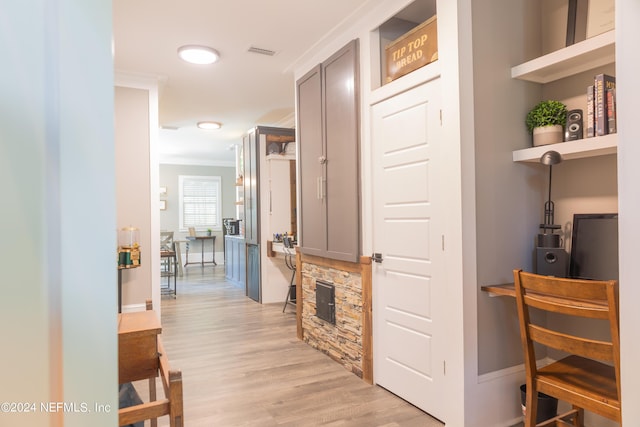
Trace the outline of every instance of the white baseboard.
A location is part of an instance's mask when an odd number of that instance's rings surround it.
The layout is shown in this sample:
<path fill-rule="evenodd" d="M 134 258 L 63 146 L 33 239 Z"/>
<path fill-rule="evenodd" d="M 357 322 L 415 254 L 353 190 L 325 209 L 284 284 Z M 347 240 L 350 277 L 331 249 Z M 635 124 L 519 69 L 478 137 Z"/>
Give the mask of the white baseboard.
<path fill-rule="evenodd" d="M 143 304 L 134 304 L 124 305 L 122 308 L 122 313 L 126 313 L 144 311 L 146 310 L 146 303 L 141 303 Z"/>

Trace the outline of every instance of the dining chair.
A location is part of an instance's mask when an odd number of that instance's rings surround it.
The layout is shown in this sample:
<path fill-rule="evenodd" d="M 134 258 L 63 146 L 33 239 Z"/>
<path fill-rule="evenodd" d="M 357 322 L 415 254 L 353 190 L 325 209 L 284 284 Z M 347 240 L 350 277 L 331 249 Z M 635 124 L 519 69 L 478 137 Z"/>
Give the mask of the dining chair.
<path fill-rule="evenodd" d="M 620 352 L 618 294 L 618 282 L 614 280 L 603 281 L 570 279 L 545 276 L 514 270 L 515 288 L 521 340 L 524 353 L 526 376 L 526 406 L 525 427 L 536 425 L 537 403 L 538 393 L 543 393 L 569 403 L 572 409 L 537 425 L 542 426 L 560 425 L 583 426 L 585 410 L 621 423 Z M 585 333 L 579 334 L 567 330 L 563 316 L 594 319 L 607 323 L 606 338 L 589 336 L 592 328 L 584 328 Z M 563 356 L 543 367 L 537 367 L 536 363 L 550 354 L 540 352 L 551 348 L 559 351 Z M 547 313 L 554 313 L 562 319 L 531 315 L 532 308 Z"/>

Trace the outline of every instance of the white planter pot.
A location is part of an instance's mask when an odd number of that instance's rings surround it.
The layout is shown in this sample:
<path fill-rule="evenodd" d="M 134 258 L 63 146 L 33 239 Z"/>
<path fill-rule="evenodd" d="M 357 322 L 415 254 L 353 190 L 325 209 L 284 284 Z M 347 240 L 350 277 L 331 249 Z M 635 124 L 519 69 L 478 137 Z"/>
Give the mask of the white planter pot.
<path fill-rule="evenodd" d="M 563 142 L 563 127 L 560 125 L 554 125 L 552 126 L 538 127 L 533 129 L 533 146 L 539 146 L 546 145 Z"/>

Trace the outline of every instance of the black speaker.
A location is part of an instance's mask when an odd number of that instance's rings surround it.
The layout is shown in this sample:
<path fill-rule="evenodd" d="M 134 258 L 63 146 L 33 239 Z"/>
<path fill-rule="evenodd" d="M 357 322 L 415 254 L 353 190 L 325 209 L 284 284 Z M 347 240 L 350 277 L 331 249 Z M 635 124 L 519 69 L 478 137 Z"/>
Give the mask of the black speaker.
<path fill-rule="evenodd" d="M 565 129 L 565 141 L 569 141 L 581 139 L 583 138 L 583 111 L 580 109 L 576 109 L 568 111 Z"/>
<path fill-rule="evenodd" d="M 568 271 L 568 253 L 562 248 L 554 248 L 536 247 L 536 273 L 542 275 L 561 277 L 567 277 Z"/>

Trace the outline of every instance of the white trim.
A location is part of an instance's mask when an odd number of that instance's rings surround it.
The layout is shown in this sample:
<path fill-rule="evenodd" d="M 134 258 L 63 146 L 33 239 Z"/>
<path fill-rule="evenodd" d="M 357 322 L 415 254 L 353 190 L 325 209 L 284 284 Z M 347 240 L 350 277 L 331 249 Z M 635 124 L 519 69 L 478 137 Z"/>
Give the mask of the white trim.
<path fill-rule="evenodd" d="M 497 380 L 497 379 L 509 376 L 516 374 L 520 374 L 525 375 L 525 369 L 524 364 L 518 365 L 490 372 L 477 376 L 478 380 L 477 383 L 480 384 L 488 382 Z"/>
<path fill-rule="evenodd" d="M 179 157 L 173 156 L 170 157 L 162 156 L 159 160 L 159 164 L 176 165 L 203 166 L 226 167 L 236 167 L 235 161 L 219 161 L 210 159 L 202 158 Z"/>
<path fill-rule="evenodd" d="M 122 306 L 122 313 L 140 312 L 146 310 L 146 303 L 144 304 L 139 303 L 137 304 L 131 304 Z M 155 311 L 156 307 L 154 304 L 154 309 Z"/>
<path fill-rule="evenodd" d="M 478 376 L 478 384 L 496 380 L 496 379 L 521 373 L 525 376 L 525 368 L 524 364 L 522 364 L 486 373 Z M 556 360 L 545 356 L 545 358 L 537 360 L 536 364 L 538 368 L 548 365 Z"/>
<path fill-rule="evenodd" d="M 114 76 L 114 82 L 115 86 L 139 89 L 143 89 L 151 91 L 158 91 L 158 86 L 166 81 L 166 77 L 156 75 L 139 73 L 134 73 L 116 70 Z"/>

